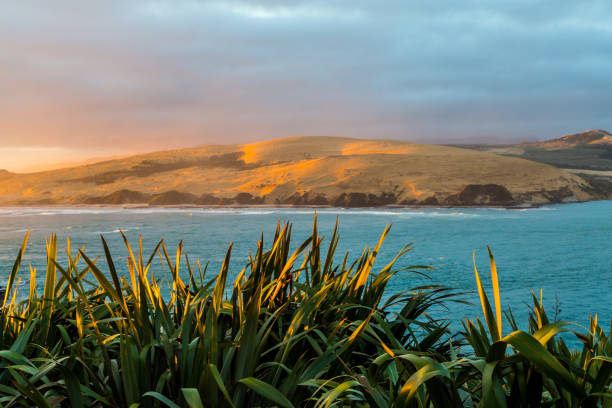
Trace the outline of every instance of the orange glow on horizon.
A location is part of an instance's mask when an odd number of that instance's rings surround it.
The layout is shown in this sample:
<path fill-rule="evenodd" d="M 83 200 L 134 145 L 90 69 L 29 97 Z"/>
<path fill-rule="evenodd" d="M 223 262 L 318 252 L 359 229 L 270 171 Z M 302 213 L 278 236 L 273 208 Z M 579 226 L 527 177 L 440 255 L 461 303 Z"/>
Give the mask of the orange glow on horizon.
<path fill-rule="evenodd" d="M 24 173 L 37 172 L 94 163 L 100 161 L 122 157 L 129 153 L 124 151 L 107 149 L 73 149 L 54 147 L 0 147 L 0 170 L 5 170 L 16 173 Z"/>

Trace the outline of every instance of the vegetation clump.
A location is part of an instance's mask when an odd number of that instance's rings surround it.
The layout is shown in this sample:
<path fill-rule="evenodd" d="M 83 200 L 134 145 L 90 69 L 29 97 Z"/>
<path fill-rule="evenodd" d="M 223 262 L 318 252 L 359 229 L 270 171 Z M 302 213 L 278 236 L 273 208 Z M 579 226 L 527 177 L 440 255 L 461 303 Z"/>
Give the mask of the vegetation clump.
<path fill-rule="evenodd" d="M 148 257 L 143 257 L 142 242 L 134 249 L 123 236 L 129 254 L 125 276 L 121 275 L 103 237 L 104 259 L 90 258 L 83 250 L 72 251 L 69 239 L 66 248 L 67 261 L 63 265 L 58 261 L 56 236 L 48 240 L 45 284 L 41 294 L 36 286 L 37 270 L 30 266 L 28 295 L 19 295 L 19 273 L 28 237 L 24 240 L 8 280 L 0 315 L 0 404 L 4 407 L 25 406 L 168 407 L 235 407 L 258 406 L 299 407 L 357 406 L 368 407 L 462 407 L 611 406 L 612 345 L 594 317 L 586 333 L 574 333 L 584 345 L 582 350 L 570 350 L 557 334 L 568 329 L 568 323 L 548 320 L 540 299 L 535 298 L 527 332 L 520 330 L 510 310 L 505 315 L 512 331 L 504 336 L 496 267 L 491 255 L 494 307 L 490 304 L 476 271 L 476 281 L 485 319 L 464 322 L 464 333 L 451 333 L 448 320 L 432 318 L 432 307 L 461 301 L 451 289 L 436 285 L 421 286 L 383 297 L 388 281 L 397 273 L 422 273 L 423 267 L 397 268 L 398 260 L 412 248 L 407 245 L 389 264 L 374 270 L 374 263 L 389 229 L 385 229 L 378 244 L 351 262 L 348 255 L 335 256 L 339 238 L 336 228 L 325 246 L 314 222 L 312 235 L 292 251 L 290 225 L 278 225 L 273 241 L 266 247 L 262 236 L 246 267 L 229 283 L 230 245 L 219 273 L 210 279 L 198 262 L 191 263 L 179 244 L 175 255 L 171 257 L 163 240 Z"/>

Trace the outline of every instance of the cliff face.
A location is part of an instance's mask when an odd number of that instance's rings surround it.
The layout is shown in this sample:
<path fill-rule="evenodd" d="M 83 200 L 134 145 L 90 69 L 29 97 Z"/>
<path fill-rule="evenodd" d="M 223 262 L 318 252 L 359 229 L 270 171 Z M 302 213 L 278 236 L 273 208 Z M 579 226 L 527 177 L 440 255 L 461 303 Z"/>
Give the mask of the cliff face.
<path fill-rule="evenodd" d="M 414 144 L 389 140 L 369 140 L 327 137 L 297 137 L 243 145 L 219 145 L 141 155 L 94 164 L 46 172 L 5 176 L 0 171 L 0 204 L 8 205 L 63 204 L 123 204 L 146 203 L 154 205 L 249 205 L 270 204 L 356 206 L 408 205 L 503 205 L 534 204 L 591 199 L 590 185 L 581 178 L 557 168 L 518 158 L 500 156 L 489 153 L 443 146 Z"/>

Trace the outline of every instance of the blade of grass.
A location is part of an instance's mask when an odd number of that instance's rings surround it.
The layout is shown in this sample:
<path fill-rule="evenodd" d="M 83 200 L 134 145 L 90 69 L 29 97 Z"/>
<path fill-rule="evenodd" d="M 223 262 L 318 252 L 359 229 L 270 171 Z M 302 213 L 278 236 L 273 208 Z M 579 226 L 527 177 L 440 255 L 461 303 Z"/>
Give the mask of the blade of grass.
<path fill-rule="evenodd" d="M 5 290 L 2 308 L 6 307 L 6 303 L 19 269 L 22 260 L 25 252 L 30 232 L 31 231 L 27 231 L 20 247 L 18 254 L 14 263 L 6 285 Z"/>
<path fill-rule="evenodd" d="M 239 382 L 245 385 L 254 391 L 261 396 L 285 408 L 294 408 L 293 404 L 281 393 L 277 389 L 266 383 L 253 377 L 248 377 L 243 379 L 239 380 Z"/>

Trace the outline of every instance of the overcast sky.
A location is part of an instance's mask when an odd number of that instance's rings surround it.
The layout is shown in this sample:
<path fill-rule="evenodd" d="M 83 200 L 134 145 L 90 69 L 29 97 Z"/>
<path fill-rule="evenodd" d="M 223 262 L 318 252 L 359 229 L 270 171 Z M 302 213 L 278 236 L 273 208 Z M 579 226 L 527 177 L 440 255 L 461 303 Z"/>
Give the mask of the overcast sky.
<path fill-rule="evenodd" d="M 421 142 L 504 142 L 543 139 L 592 128 L 612 129 L 612 1 L 597 1 L 339 1 L 73 1 L 24 1 L 3 2 L 0 14 L 0 168 L 19 170 L 50 161 L 78 161 L 85 158 L 213 143 L 230 143 L 299 135 L 330 135 L 398 139 Z"/>

